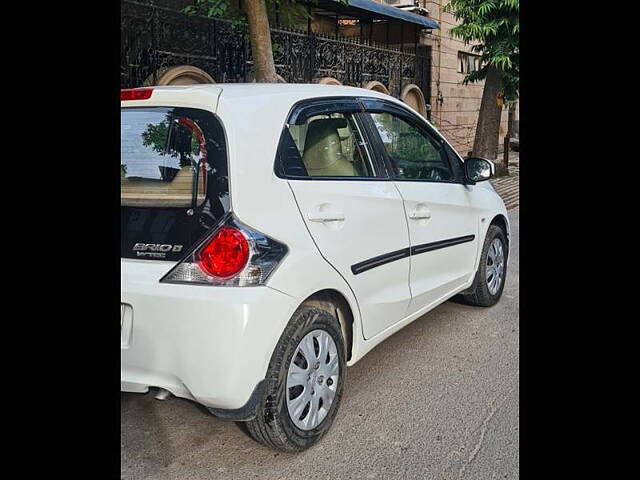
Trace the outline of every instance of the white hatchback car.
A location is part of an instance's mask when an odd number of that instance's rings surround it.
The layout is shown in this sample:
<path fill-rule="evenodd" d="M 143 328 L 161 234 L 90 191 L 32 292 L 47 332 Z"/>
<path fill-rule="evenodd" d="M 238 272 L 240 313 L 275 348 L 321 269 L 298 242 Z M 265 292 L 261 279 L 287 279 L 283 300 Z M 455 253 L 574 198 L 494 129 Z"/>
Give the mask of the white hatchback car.
<path fill-rule="evenodd" d="M 340 404 L 346 371 L 377 344 L 457 293 L 472 305 L 489 306 L 499 301 L 504 285 L 510 232 L 504 203 L 486 180 L 493 174 L 492 162 L 477 158 L 462 159 L 448 143 L 422 116 L 390 96 L 360 88 L 296 84 L 221 84 L 133 89 L 121 91 L 121 391 L 146 393 L 151 386 L 203 404 L 217 417 L 245 422 L 253 438 L 276 449 L 301 450 L 315 443 L 330 428 Z"/>

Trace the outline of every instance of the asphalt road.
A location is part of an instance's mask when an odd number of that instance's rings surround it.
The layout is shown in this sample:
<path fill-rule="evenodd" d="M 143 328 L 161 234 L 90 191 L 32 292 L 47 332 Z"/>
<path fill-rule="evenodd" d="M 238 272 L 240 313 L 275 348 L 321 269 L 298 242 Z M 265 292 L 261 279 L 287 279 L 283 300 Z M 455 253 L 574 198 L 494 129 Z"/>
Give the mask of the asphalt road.
<path fill-rule="evenodd" d="M 152 394 L 121 394 L 121 475 L 123 479 L 359 479 L 517 479 L 519 463 L 519 280 L 518 275 L 519 239 L 519 213 L 517 209 L 510 212 L 512 227 L 512 245 L 505 290 L 501 300 L 496 306 L 486 309 L 467 306 L 449 301 L 414 322 L 378 346 L 347 372 L 341 408 L 331 430 L 318 445 L 300 454 L 279 453 L 255 443 L 235 423 L 219 420 L 189 401 L 174 398 L 164 401 L 155 400 Z"/>

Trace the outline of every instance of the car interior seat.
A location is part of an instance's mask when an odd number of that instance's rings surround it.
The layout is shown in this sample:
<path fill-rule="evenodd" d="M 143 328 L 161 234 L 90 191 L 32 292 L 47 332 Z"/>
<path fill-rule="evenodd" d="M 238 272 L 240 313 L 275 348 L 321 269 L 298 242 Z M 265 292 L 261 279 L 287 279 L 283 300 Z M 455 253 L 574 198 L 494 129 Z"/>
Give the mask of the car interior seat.
<path fill-rule="evenodd" d="M 303 162 L 310 176 L 360 176 L 360 173 L 354 164 L 344 153 L 342 147 L 343 142 L 340 137 L 339 130 L 348 127 L 345 118 L 322 118 L 309 122 L 304 146 Z"/>
<path fill-rule="evenodd" d="M 172 181 L 166 182 L 148 179 L 127 178 L 121 170 L 121 204 L 131 206 L 146 206 L 148 205 L 159 206 L 169 205 L 174 206 L 190 206 L 192 201 L 194 169 L 190 166 L 185 166 L 178 171 Z M 200 175 L 199 184 L 199 191 L 198 200 L 204 200 L 204 179 Z"/>

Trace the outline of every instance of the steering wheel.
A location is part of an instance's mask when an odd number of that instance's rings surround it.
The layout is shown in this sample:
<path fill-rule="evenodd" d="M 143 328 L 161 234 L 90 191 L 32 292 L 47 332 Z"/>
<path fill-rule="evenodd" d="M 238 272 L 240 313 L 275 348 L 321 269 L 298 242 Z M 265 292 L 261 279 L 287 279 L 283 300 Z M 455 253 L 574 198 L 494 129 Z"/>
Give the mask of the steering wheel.
<path fill-rule="evenodd" d="M 423 171 L 420 172 L 422 178 L 437 181 L 449 180 L 449 172 L 445 168 L 434 166 L 427 168 L 428 172 L 424 177 L 423 175 Z"/>

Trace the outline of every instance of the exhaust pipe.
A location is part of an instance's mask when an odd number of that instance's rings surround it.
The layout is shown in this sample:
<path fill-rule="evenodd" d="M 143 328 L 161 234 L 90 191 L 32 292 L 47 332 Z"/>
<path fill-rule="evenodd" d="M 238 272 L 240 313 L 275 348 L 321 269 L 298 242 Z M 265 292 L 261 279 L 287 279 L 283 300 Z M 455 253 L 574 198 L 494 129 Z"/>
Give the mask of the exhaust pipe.
<path fill-rule="evenodd" d="M 171 394 L 168 390 L 161 388 L 159 388 L 157 394 L 155 395 L 155 399 L 160 400 L 166 400 Z"/>

